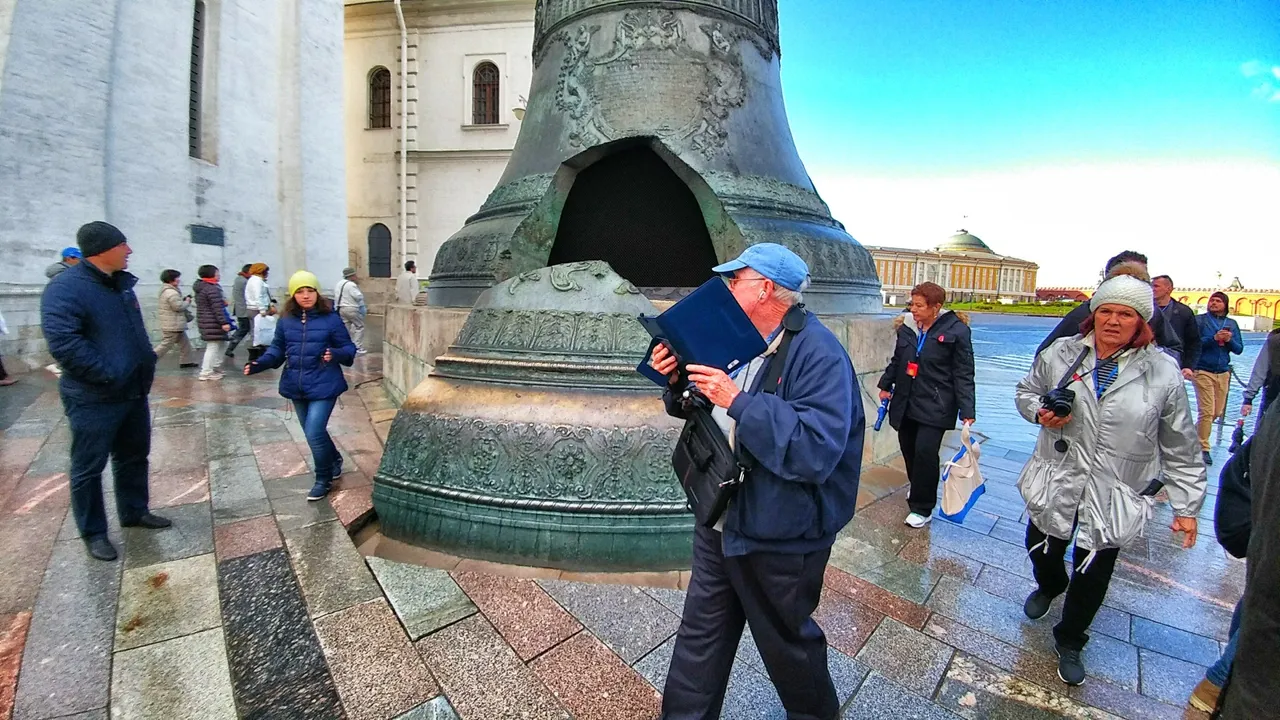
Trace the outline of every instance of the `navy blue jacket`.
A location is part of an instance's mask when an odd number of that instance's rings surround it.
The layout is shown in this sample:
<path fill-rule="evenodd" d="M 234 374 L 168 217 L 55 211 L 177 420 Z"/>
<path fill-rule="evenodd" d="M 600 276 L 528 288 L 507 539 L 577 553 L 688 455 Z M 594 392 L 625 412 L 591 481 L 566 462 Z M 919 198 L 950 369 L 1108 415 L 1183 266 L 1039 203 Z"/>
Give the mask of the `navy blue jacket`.
<path fill-rule="evenodd" d="M 767 374 L 772 355 L 757 374 L 756 386 L 738 395 L 727 412 L 737 422 L 736 439 L 757 463 L 726 510 L 723 538 L 724 555 L 739 556 L 755 552 L 806 553 L 831 547 L 838 532 L 853 518 L 860 477 L 865 430 L 865 418 L 858 384 L 850 358 L 837 339 L 811 312 L 805 327 L 793 338 L 776 394 L 760 393 L 759 383 Z M 679 402 L 668 390 L 664 396 L 669 414 L 682 418 Z"/>
<path fill-rule="evenodd" d="M 1196 316 L 1201 344 L 1201 353 L 1194 369 L 1215 373 L 1226 373 L 1230 367 L 1232 353 L 1239 355 L 1243 353 L 1243 340 L 1238 324 L 1228 317 L 1218 318 L 1207 313 Z M 1215 333 L 1224 328 L 1231 330 L 1231 340 L 1224 345 L 1219 345 L 1214 338 Z"/>
<path fill-rule="evenodd" d="M 134 288 L 138 278 L 124 271 L 108 276 L 86 260 L 65 270 L 49 281 L 42 294 L 42 330 L 50 352 L 62 369 L 59 385 L 64 404 L 122 402 L 144 397 L 148 394 L 154 379 L 157 359 L 150 342 Z"/>
<path fill-rule="evenodd" d="M 356 348 L 337 312 L 304 312 L 300 317 L 287 313 L 280 316 L 272 343 L 256 363 L 250 365 L 251 374 L 284 365 L 279 384 L 279 392 L 283 397 L 294 400 L 319 400 L 336 398 L 349 388 L 340 365 L 351 366 L 355 358 Z M 333 360 L 326 363 L 321 359 L 326 350 L 331 350 Z"/>

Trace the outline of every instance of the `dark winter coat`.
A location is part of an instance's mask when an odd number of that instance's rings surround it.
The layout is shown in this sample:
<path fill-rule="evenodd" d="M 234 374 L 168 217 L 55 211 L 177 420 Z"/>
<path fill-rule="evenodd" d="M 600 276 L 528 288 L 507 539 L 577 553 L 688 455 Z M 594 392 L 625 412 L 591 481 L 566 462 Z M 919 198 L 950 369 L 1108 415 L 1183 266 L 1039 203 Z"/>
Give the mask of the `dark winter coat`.
<path fill-rule="evenodd" d="M 1222 719 L 1227 720 L 1253 720 L 1276 717 L 1276 709 L 1280 707 L 1280 684 L 1276 680 L 1276 671 L 1270 660 L 1280 643 L 1280 534 L 1274 531 L 1280 524 L 1280 404 L 1273 404 L 1259 425 L 1250 457 L 1253 526 L 1266 530 L 1251 534 L 1247 551 L 1246 583 L 1236 657 L 1223 702 Z"/>
<path fill-rule="evenodd" d="M 1169 321 L 1168 315 L 1156 305 L 1153 317 L 1149 322 L 1158 346 L 1167 353 L 1178 359 L 1180 363 L 1184 348 L 1182 340 Z M 1045 339 L 1036 350 L 1037 357 L 1056 340 L 1080 334 L 1080 326 L 1091 314 L 1088 300 L 1069 312 Z"/>
<path fill-rule="evenodd" d="M 727 411 L 736 422 L 736 439 L 756 462 L 724 515 L 723 548 L 725 556 L 739 556 L 757 552 L 804 554 L 830 547 L 854 513 L 860 478 L 865 431 L 865 418 L 857 380 L 849 357 L 837 338 L 809 312 L 805 326 L 791 341 L 776 394 L 762 393 L 758 384 L 769 374 L 771 355 L 756 374 L 755 386 L 739 394 Z M 669 415 L 684 418 L 679 402 L 668 389 L 664 396 Z"/>
<path fill-rule="evenodd" d="M 352 366 L 357 350 L 337 312 L 320 312 L 310 311 L 300 315 L 284 314 L 280 316 L 272 343 L 258 361 L 250 365 L 251 374 L 284 365 L 279 384 L 279 393 L 286 398 L 296 400 L 318 400 L 334 398 L 349 389 L 340 365 Z M 322 358 L 326 350 L 331 350 L 332 360 L 326 363 Z"/>
<path fill-rule="evenodd" d="M 226 304 L 220 284 L 201 279 L 193 284 L 192 292 L 196 309 L 196 322 L 202 339 L 206 341 L 223 341 L 228 339 L 228 332 L 223 329 L 227 322 Z"/>
<path fill-rule="evenodd" d="M 1207 313 L 1196 316 L 1201 344 L 1201 354 L 1195 366 L 1195 370 L 1213 373 L 1224 373 L 1229 371 L 1231 364 L 1231 354 L 1241 355 L 1243 351 L 1243 339 L 1238 324 L 1228 316 L 1216 317 Z M 1231 330 L 1231 339 L 1224 345 L 1219 345 L 1213 336 L 1221 329 Z"/>
<path fill-rule="evenodd" d="M 43 334 L 51 354 L 63 370 L 59 383 L 63 404 L 121 402 L 146 397 L 154 379 L 157 359 L 150 342 L 134 288 L 138 278 L 124 271 L 108 276 L 88 262 L 81 262 L 52 278 L 43 291 L 41 309 Z"/>
<path fill-rule="evenodd" d="M 954 428 L 958 419 L 976 418 L 975 369 L 971 335 L 966 316 L 944 310 L 930 328 L 921 353 L 917 356 L 919 334 L 914 322 L 907 322 L 908 314 L 895 319 L 897 329 L 894 355 L 879 382 L 879 389 L 893 392 L 889 413 L 890 424 L 897 430 L 907 418 L 926 425 L 948 429 Z M 918 363 L 917 377 L 908 376 L 908 363 Z"/>
<path fill-rule="evenodd" d="M 1168 323 L 1181 340 L 1182 352 L 1179 359 L 1181 368 L 1194 370 L 1201 353 L 1200 333 L 1196 318 L 1196 313 L 1188 306 L 1176 300 L 1171 300 L 1169 305 L 1161 309 L 1162 314 L 1167 318 Z"/>
<path fill-rule="evenodd" d="M 1215 506 L 1214 525 L 1219 544 L 1233 556 L 1239 558 L 1246 557 L 1252 529 L 1252 501 L 1250 467 L 1253 438 L 1249 438 L 1226 463 L 1220 475 L 1220 487 Z"/>

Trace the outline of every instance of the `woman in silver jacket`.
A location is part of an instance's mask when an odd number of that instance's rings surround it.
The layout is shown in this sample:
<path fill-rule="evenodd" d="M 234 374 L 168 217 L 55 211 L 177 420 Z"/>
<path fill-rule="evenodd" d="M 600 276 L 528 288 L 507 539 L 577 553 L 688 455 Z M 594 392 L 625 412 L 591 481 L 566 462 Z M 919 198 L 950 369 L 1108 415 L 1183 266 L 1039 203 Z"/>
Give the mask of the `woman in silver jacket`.
<path fill-rule="evenodd" d="M 1119 551 L 1144 533 L 1160 485 L 1152 480 L 1161 477 L 1175 515 L 1172 531 L 1185 533 L 1184 549 L 1195 545 L 1198 513 L 1206 493 L 1206 475 L 1179 365 L 1156 347 L 1148 322 L 1154 311 L 1152 289 L 1146 279 L 1122 274 L 1104 282 L 1090 300 L 1091 315 L 1081 327 L 1082 335 L 1057 340 L 1036 359 L 1032 372 L 1017 385 L 1016 404 L 1024 419 L 1042 426 L 1034 453 L 1017 482 L 1029 512 L 1026 541 L 1038 587 L 1023 604 L 1026 615 L 1033 620 L 1045 616 L 1054 597 L 1066 592 L 1061 621 L 1054 627 L 1060 679 L 1071 686 L 1083 683 L 1086 675 L 1079 655 L 1089 638 L 1086 632 L 1105 597 Z M 1075 394 L 1060 404 L 1062 415 L 1046 407 L 1045 396 L 1060 387 Z M 1062 560 L 1075 533 L 1074 571 L 1069 579 Z"/>

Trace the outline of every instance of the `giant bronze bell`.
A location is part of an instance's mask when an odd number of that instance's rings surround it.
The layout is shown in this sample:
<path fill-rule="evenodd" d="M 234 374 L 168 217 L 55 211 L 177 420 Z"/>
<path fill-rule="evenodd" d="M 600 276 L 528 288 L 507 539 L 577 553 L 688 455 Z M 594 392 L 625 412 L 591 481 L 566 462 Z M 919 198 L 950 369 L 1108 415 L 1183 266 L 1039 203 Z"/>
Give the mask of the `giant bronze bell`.
<path fill-rule="evenodd" d="M 523 564 L 587 570 L 664 569 L 688 567 L 693 523 L 668 462 L 679 424 L 665 415 L 656 389 L 633 371 L 648 345 L 634 315 L 655 310 L 647 298 L 668 299 L 709 279 L 711 267 L 764 240 L 788 245 L 809 263 L 813 283 L 805 297 L 809 308 L 821 314 L 872 313 L 881 308 L 880 284 L 869 253 L 844 231 L 814 189 L 793 145 L 782 98 L 776 0 L 539 0 L 536 11 L 533 83 L 521 133 L 503 177 L 479 211 L 438 251 L 431 276 L 430 305 L 474 308 L 457 340 L 405 402 L 390 431 L 374 490 L 374 503 L 387 536 L 461 555 Z"/>

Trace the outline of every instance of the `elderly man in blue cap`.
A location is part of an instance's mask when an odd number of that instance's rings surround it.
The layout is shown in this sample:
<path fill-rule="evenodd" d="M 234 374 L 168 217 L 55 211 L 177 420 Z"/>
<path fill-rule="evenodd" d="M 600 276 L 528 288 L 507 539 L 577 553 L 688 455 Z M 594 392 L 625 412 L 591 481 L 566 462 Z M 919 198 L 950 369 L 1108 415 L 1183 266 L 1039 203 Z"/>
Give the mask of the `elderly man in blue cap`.
<path fill-rule="evenodd" d="M 854 515 L 866 424 L 857 381 L 850 357 L 835 336 L 800 303 L 810 280 L 807 265 L 795 253 L 776 243 L 762 243 L 749 247 L 739 258 L 713 268 L 726 279 L 736 301 L 768 343 L 768 350 L 731 376 L 716 368 L 690 364 L 688 377 L 715 407 L 712 415 L 726 435 L 753 458 L 755 462 L 716 528 L 696 527 L 692 574 L 665 690 L 662 717 L 668 720 L 718 719 L 744 624 L 749 627 L 790 720 L 830 720 L 838 716 L 838 701 L 827 665 L 825 634 L 811 617 L 820 599 L 825 567 L 837 533 Z M 677 382 L 677 361 L 659 344 L 649 360 L 653 367 Z M 775 392 L 763 392 L 761 386 L 779 355 L 783 364 Z M 679 400 L 669 388 L 664 397 L 670 415 L 685 417 Z M 785 353 L 777 352 L 788 332 L 793 335 Z"/>
<path fill-rule="evenodd" d="M 81 251 L 77 247 L 71 246 L 63 249 L 60 256 L 60 261 L 50 265 L 45 269 L 45 274 L 48 279 L 52 279 L 61 273 L 79 263 L 83 258 Z"/>

